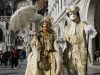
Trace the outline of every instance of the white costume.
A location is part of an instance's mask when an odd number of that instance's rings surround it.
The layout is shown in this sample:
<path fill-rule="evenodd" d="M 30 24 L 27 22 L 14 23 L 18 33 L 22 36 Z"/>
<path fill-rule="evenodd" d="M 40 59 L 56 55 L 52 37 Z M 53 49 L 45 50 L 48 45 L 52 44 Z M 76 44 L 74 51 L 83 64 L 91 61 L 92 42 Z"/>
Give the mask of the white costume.
<path fill-rule="evenodd" d="M 64 34 L 64 38 L 67 42 L 65 43 L 67 43 L 67 47 L 64 52 L 64 64 L 66 67 L 68 71 L 68 75 L 75 75 L 76 69 L 78 70 L 78 75 L 85 75 L 86 66 L 87 50 L 86 34 L 89 34 L 91 38 L 94 38 L 95 37 L 97 33 L 95 29 L 92 25 L 88 25 L 85 21 L 81 22 L 80 22 L 78 18 L 77 13 L 79 10 L 79 8 L 75 6 L 71 6 L 67 8 L 68 10 L 69 18 L 71 19 L 71 23 L 65 27 Z M 89 58 L 89 54 L 88 57 Z M 89 59 L 87 60 L 89 61 Z"/>

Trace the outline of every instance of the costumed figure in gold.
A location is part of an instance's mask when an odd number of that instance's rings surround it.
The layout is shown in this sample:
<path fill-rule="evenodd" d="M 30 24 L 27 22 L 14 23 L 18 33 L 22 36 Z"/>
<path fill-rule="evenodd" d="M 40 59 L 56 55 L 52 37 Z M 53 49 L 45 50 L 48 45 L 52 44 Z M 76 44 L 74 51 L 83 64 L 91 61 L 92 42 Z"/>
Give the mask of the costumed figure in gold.
<path fill-rule="evenodd" d="M 54 30 L 50 28 L 52 24 L 51 21 L 51 17 L 49 16 L 44 16 L 41 20 L 40 22 L 41 26 L 42 29 L 39 31 L 35 33 L 33 37 L 29 43 L 30 47 L 32 48 L 32 52 L 28 55 L 27 61 L 27 65 L 25 75 L 64 75 L 64 71 L 62 66 L 63 62 L 60 50 L 58 45 L 56 41 L 56 34 Z M 60 68 L 62 67 L 62 69 L 60 72 Z"/>
<path fill-rule="evenodd" d="M 67 9 L 67 15 L 70 19 L 71 20 L 70 24 L 66 26 L 64 32 L 64 36 L 63 40 L 67 41 L 66 42 L 66 46 L 67 45 L 65 50 L 64 52 L 64 56 L 63 54 L 64 58 L 64 65 L 66 66 L 68 73 L 68 75 L 75 75 L 76 71 L 77 68 L 78 74 L 79 75 L 87 75 L 85 74 L 86 70 L 85 72 L 86 68 L 86 61 L 88 56 L 88 62 L 90 61 L 89 54 L 87 57 L 87 47 L 86 34 L 90 34 L 89 35 L 90 38 L 94 38 L 95 37 L 97 33 L 93 25 L 89 25 L 84 21 L 80 21 L 79 16 L 79 7 L 75 6 L 69 6 Z M 63 41 L 59 39 L 58 41 Z"/>

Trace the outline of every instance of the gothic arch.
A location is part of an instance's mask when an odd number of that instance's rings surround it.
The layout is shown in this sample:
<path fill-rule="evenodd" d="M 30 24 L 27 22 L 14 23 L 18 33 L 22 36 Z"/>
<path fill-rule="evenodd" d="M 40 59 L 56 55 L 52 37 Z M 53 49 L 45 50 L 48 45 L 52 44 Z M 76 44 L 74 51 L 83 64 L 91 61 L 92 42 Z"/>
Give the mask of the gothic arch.
<path fill-rule="evenodd" d="M 0 24 L 0 28 L 2 29 L 4 35 L 5 33 L 6 35 L 6 30 L 3 26 L 3 25 Z"/>
<path fill-rule="evenodd" d="M 3 0 L 0 0 L 0 9 L 4 9 L 5 8 L 5 4 Z"/>

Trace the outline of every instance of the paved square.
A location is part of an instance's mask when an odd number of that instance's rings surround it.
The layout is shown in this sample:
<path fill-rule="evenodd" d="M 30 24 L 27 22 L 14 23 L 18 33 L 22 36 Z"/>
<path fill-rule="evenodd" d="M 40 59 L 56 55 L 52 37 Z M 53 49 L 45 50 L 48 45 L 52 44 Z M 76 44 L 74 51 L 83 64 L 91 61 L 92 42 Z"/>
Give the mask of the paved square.
<path fill-rule="evenodd" d="M 2 65 L 2 66 L 0 65 L 0 75 L 25 75 L 25 66 L 24 65 L 21 65 L 21 67 L 20 68 L 14 69 L 11 68 L 11 66 L 4 66 Z M 88 75 L 100 75 L 100 65 L 93 66 L 91 65 L 89 66 L 89 68 L 88 68 Z M 66 72 L 66 73 L 68 73 Z M 67 74 L 66 75 L 67 75 Z"/>

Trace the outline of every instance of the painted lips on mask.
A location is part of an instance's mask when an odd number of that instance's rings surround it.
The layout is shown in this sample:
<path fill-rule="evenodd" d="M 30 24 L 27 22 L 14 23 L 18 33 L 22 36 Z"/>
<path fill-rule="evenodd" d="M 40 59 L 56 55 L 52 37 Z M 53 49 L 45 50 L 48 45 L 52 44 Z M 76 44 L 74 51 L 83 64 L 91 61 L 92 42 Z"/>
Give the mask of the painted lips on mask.
<path fill-rule="evenodd" d="M 43 29 L 46 30 L 48 29 L 48 26 L 43 26 Z"/>

